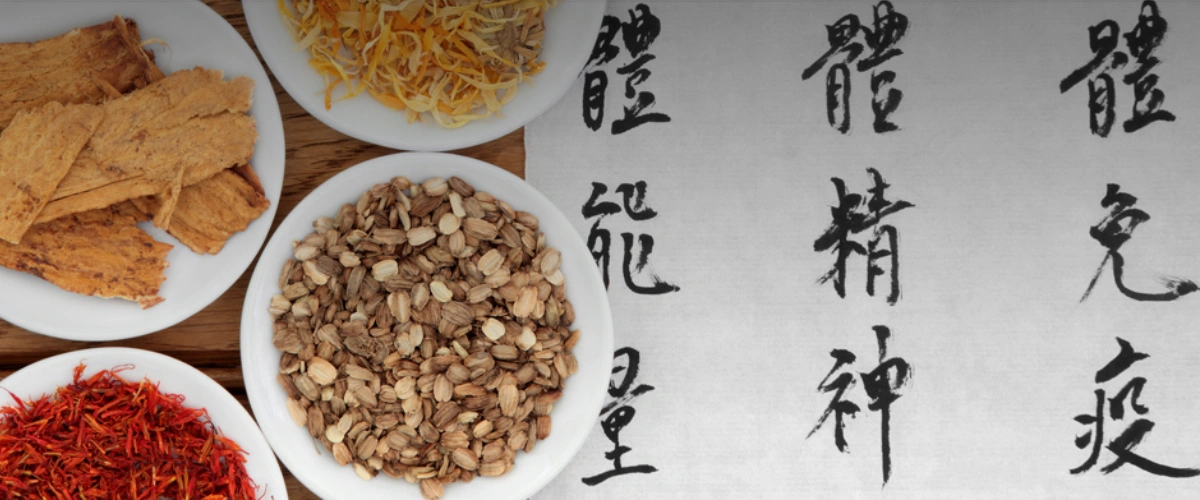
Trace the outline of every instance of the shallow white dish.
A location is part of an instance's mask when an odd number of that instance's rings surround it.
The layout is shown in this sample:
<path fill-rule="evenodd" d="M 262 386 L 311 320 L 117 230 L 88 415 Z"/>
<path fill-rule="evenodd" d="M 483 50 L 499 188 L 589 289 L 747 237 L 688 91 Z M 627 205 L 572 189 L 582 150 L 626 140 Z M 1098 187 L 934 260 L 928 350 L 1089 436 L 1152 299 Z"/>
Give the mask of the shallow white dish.
<path fill-rule="evenodd" d="M 0 381 L 0 389 L 8 391 L 25 401 L 51 394 L 59 387 L 71 384 L 74 369 L 82 362 L 87 365 L 82 377 L 87 378 L 99 371 L 125 365 L 133 365 L 131 369 L 120 372 L 119 376 L 129 382 L 135 384 L 145 379 L 158 383 L 161 392 L 185 395 L 184 406 L 191 408 L 203 408 L 207 410 L 211 421 L 223 435 L 232 440 L 246 452 L 246 470 L 257 487 L 258 498 L 278 500 L 287 500 L 288 494 L 278 462 L 253 419 L 240 403 L 214 380 L 182 361 L 150 351 L 128 348 L 95 348 L 62 354 L 31 364 Z M 15 406 L 14 402 L 5 394 L 0 406 Z"/>
<path fill-rule="evenodd" d="M 272 205 L 243 232 L 235 234 L 215 257 L 198 255 L 161 230 L 154 228 L 147 222 L 141 225 L 154 239 L 174 245 L 167 258 L 166 279 L 159 292 L 165 301 L 144 311 L 134 302 L 118 299 L 109 300 L 70 293 L 31 275 L 0 267 L 0 318 L 31 331 L 59 338 L 84 341 L 105 341 L 135 337 L 170 327 L 204 309 L 226 291 L 249 266 L 266 237 L 278 204 L 283 180 L 285 153 L 281 116 L 268 76 L 245 40 L 219 15 L 200 1 L 139 2 L 71 2 L 43 1 L 35 2 L 4 2 L 0 19 L 0 42 L 35 41 L 57 36 L 73 29 L 111 21 L 115 14 L 136 21 L 143 40 L 160 38 L 170 46 L 148 45 L 156 55 L 156 63 L 166 74 L 198 66 L 223 70 L 226 79 L 246 75 L 256 81 L 250 113 L 256 121 L 259 136 L 251 162 Z"/>
<path fill-rule="evenodd" d="M 503 136 L 523 126 L 550 108 L 566 93 L 582 70 L 591 52 L 606 6 L 606 0 L 563 0 L 545 14 L 546 33 L 542 58 L 547 64 L 543 71 L 519 86 L 517 97 L 503 107 L 498 115 L 474 121 L 458 129 L 444 129 L 425 116 L 422 122 L 408 123 L 404 112 L 387 108 L 365 92 L 351 99 L 335 102 L 328 111 L 324 104 L 324 78 L 308 65 L 309 51 L 294 51 L 295 42 L 290 30 L 283 24 L 277 1 L 243 0 L 242 4 L 250 31 L 261 54 L 283 87 L 306 111 L 330 127 L 357 139 L 397 149 L 419 151 L 446 151 L 478 145 Z"/>
<path fill-rule="evenodd" d="M 446 178 L 456 176 L 510 204 L 514 209 L 527 211 L 539 217 L 540 230 L 546 234 L 547 244 L 560 250 L 568 297 L 577 315 L 571 328 L 582 330 L 581 339 L 573 351 L 580 368 L 568 381 L 564 394 L 552 409 L 553 433 L 530 453 L 518 452 L 513 470 L 499 478 L 479 477 L 469 483 L 447 484 L 445 497 L 462 500 L 475 498 L 524 500 L 548 483 L 575 455 L 594 426 L 607 391 L 612 365 L 612 320 L 606 293 L 599 273 L 584 243 L 566 217 L 544 196 L 520 178 L 487 163 L 455 155 L 432 153 L 403 153 L 373 159 L 343 171 L 314 190 L 284 220 L 265 247 L 250 283 L 242 313 L 241 350 L 244 380 L 250 403 L 269 442 L 289 470 L 312 491 L 326 500 L 422 499 L 418 486 L 382 474 L 368 482 L 358 478 L 351 466 L 340 466 L 320 444 L 314 444 L 306 429 L 296 425 L 286 409 L 286 395 L 276 378 L 281 353 L 272 344 L 272 320 L 267 310 L 271 297 L 280 292 L 277 281 L 284 262 L 293 256 L 293 242 L 313 232 L 312 222 L 321 216 L 334 216 L 343 204 L 355 202 L 368 188 L 402 174 L 416 183 L 435 176 Z"/>

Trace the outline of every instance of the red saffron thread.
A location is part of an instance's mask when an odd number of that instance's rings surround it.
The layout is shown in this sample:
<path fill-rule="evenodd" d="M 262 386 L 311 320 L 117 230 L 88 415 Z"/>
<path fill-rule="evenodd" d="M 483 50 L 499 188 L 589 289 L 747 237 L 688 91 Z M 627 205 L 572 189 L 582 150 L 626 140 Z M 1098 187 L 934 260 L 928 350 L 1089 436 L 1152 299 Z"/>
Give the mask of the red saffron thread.
<path fill-rule="evenodd" d="M 255 485 L 245 470 L 245 452 L 231 440 L 223 437 L 211 422 L 207 410 L 183 407 L 183 395 L 162 393 L 157 385 L 146 380 L 130 384 L 117 374 L 131 367 L 125 366 L 99 372 L 83 380 L 84 364 L 74 369 L 73 382 L 49 395 L 25 403 L 10 393 L 17 405 L 0 408 L 0 498 L 12 499 L 149 500 L 255 500 Z"/>

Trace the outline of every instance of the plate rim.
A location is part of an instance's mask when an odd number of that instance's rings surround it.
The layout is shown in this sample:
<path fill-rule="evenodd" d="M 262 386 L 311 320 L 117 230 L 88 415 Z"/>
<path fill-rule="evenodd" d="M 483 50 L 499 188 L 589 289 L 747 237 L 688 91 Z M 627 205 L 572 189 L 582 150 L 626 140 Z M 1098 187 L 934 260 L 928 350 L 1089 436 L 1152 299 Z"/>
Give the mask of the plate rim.
<path fill-rule="evenodd" d="M 167 2 L 174 8 L 191 9 L 172 18 L 194 24 L 200 16 L 207 18 L 199 22 L 213 25 L 213 29 L 224 30 L 223 36 L 233 37 L 245 49 L 246 63 L 252 67 L 249 76 L 255 81 L 255 91 L 249 115 L 254 117 L 259 135 L 255 145 L 255 157 L 260 151 L 279 158 L 278 189 L 264 188 L 264 194 L 271 204 L 251 225 L 266 219 L 267 224 L 254 251 L 230 256 L 233 266 L 241 269 L 238 273 L 231 273 L 223 279 L 206 282 L 208 293 L 199 294 L 198 299 L 180 306 L 177 313 L 158 320 L 151 318 L 138 318 L 124 321 L 118 326 L 108 326 L 97 329 L 78 330 L 74 327 L 57 325 L 36 316 L 9 314 L 0 304 L 0 318 L 20 328 L 36 334 L 67 340 L 93 342 L 125 340 L 147 335 L 170 328 L 194 316 L 225 294 L 249 268 L 266 242 L 280 201 L 286 169 L 286 136 L 278 101 L 270 84 L 270 74 L 258 59 L 252 47 L 224 17 L 200 0 L 178 1 Z M 278 130 L 271 133 L 279 135 L 279 144 L 269 149 L 261 144 L 264 125 L 276 125 Z M 97 5 L 111 5 L 113 10 L 145 3 L 131 0 L 92 2 Z M 26 8 L 41 9 L 53 7 L 55 2 L 29 2 Z M 173 238 L 166 243 L 192 251 Z M 144 29 L 145 22 L 134 16 L 129 16 Z M 233 234 L 234 238 L 251 230 L 249 225 L 246 230 Z M 55 292 L 75 294 L 55 287 Z M 255 167 L 255 173 L 261 176 L 261 170 Z M 200 256 L 216 258 L 219 254 Z M 121 300 L 92 297 L 98 300 Z M 269 118 L 270 123 L 264 123 L 263 117 Z"/>
<path fill-rule="evenodd" d="M 457 134 L 438 138 L 422 138 L 406 140 L 403 134 L 389 137 L 371 130 L 362 130 L 355 123 L 341 119 L 308 98 L 302 98 L 301 78 L 293 72 L 280 73 L 277 69 L 288 64 L 282 61 L 283 56 L 272 49 L 270 43 L 260 43 L 260 37 L 272 36 L 277 29 L 283 29 L 291 44 L 291 35 L 283 26 L 265 27 L 269 23 L 280 24 L 275 1 L 241 0 L 249 31 L 264 61 L 288 95 L 310 115 L 325 125 L 343 134 L 361 141 L 394 149 L 413 152 L 443 152 L 467 148 L 487 143 L 516 131 L 542 115 L 566 96 L 587 64 L 592 44 L 588 42 L 585 56 L 571 61 L 567 68 L 571 77 L 564 77 L 562 82 L 544 82 L 537 85 L 559 84 L 550 89 L 546 99 L 529 108 L 522 118 L 510 119 L 502 112 L 483 120 L 502 120 L 507 123 L 492 130 L 472 135 L 461 132 L 471 127 L 470 123 L 456 130 Z M 608 0 L 559 0 L 559 8 L 565 3 L 588 5 L 592 10 L 585 13 L 595 17 L 592 32 L 599 32 L 607 7 Z M 269 16 L 248 6 L 270 4 L 274 15 Z M 533 90 L 533 85 L 523 83 L 520 92 L 529 92 Z M 361 95 L 357 97 L 370 100 L 370 96 Z M 314 71 L 313 78 L 320 78 Z"/>
<path fill-rule="evenodd" d="M 361 178 L 364 170 L 395 170 L 389 176 L 403 175 L 403 167 L 394 162 L 417 162 L 431 158 L 457 162 L 467 168 L 478 169 L 481 174 L 516 179 L 524 192 L 553 209 L 550 214 L 538 214 L 539 219 L 546 217 L 556 218 L 563 227 L 568 228 L 567 240 L 555 245 L 561 248 L 564 243 L 586 251 L 583 240 L 564 213 L 543 194 L 526 181 L 506 170 L 481 160 L 455 154 L 436 152 L 401 152 L 378 157 L 354 164 L 315 188 L 292 210 L 263 247 L 264 251 L 285 236 L 278 230 L 293 224 L 311 223 L 306 221 L 289 221 L 312 206 L 321 204 L 326 194 L 348 179 Z M 613 360 L 614 326 L 610 302 L 599 271 L 594 265 L 583 265 L 589 281 L 601 287 L 597 301 L 601 333 L 599 350 L 605 354 L 600 366 L 606 377 L 595 381 L 596 387 L 581 386 L 585 405 L 581 411 L 594 416 L 583 432 L 566 436 L 567 459 L 554 463 L 530 482 L 534 487 L 512 497 L 516 499 L 527 498 L 548 485 L 577 456 L 593 431 L 606 397 Z M 261 258 L 249 284 L 243 304 L 240 337 L 242 369 L 247 398 L 256 415 L 282 411 L 270 404 L 264 385 L 278 384 L 273 375 L 262 381 L 254 373 L 256 365 L 275 367 L 276 363 L 264 363 L 252 355 L 259 353 L 256 347 L 246 348 L 256 341 L 250 337 L 264 334 L 255 330 L 255 323 L 264 317 L 266 303 L 256 300 L 260 295 L 269 299 L 278 280 L 278 270 L 262 265 Z M 297 467 L 296 460 L 276 450 L 276 455 L 304 486 L 323 498 L 337 498 L 345 492 L 334 490 L 330 484 L 316 482 L 314 477 L 303 475 L 304 467 Z M 286 443 L 287 437 L 279 434 L 267 424 L 261 430 L 274 451 L 276 439 Z M 384 182 L 388 179 L 372 179 L 368 184 Z M 284 425 L 293 424 L 289 419 L 280 418 Z M 596 392 L 587 399 L 588 390 Z M 262 304 L 262 312 L 255 308 Z M 272 347 L 271 354 L 279 353 Z"/>
<path fill-rule="evenodd" d="M 213 425 L 221 435 L 229 436 L 225 429 L 232 428 L 245 429 L 254 445 L 268 452 L 271 456 L 260 461 L 266 467 L 267 481 L 255 481 L 257 492 L 268 493 L 276 500 L 288 500 L 288 492 L 279 462 L 257 422 L 246 408 L 240 404 L 232 394 L 215 380 L 195 367 L 174 357 L 150 350 L 130 347 L 113 346 L 89 348 L 62 353 L 42 359 L 27 365 L 0 380 L 0 389 L 8 391 L 25 402 L 30 398 L 39 398 L 53 394 L 49 391 L 38 395 L 23 395 L 9 387 L 14 376 L 31 378 L 54 365 L 73 360 L 87 363 L 89 357 L 111 356 L 136 367 L 145 360 L 164 364 L 163 371 L 171 373 L 172 383 L 190 388 L 198 386 L 218 400 L 223 408 L 230 409 L 232 421 Z M 121 377 L 134 384 L 144 378 L 160 385 L 164 378 L 148 373 L 140 376 L 135 380 L 131 377 Z M 62 387 L 70 382 L 70 371 L 63 373 L 63 383 L 54 383 L 54 387 Z M 89 362 L 88 371 L 115 368 L 106 366 L 98 366 Z M 14 406 L 15 402 L 10 398 L 0 401 L 0 407 Z M 190 394 L 180 391 L 172 390 L 168 393 L 184 395 L 185 403 Z M 240 438 L 236 443 L 245 450 L 246 443 Z M 211 422 L 212 416 L 208 406 L 198 407 L 205 409 Z"/>

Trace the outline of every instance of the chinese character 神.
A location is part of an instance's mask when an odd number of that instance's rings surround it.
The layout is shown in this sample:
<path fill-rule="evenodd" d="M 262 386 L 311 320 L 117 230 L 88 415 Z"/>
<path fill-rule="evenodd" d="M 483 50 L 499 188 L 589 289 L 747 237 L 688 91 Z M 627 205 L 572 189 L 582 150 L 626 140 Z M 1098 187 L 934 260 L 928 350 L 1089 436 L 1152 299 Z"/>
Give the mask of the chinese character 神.
<path fill-rule="evenodd" d="M 1088 79 L 1088 103 L 1090 130 L 1095 135 L 1107 137 L 1115 120 L 1116 93 L 1115 84 L 1110 72 L 1124 69 L 1133 55 L 1134 67 L 1124 75 L 1123 83 L 1133 87 L 1134 97 L 1131 117 L 1122 123 L 1125 133 L 1134 132 L 1156 121 L 1174 122 L 1174 114 L 1162 108 L 1165 93 L 1157 87 L 1159 76 L 1150 72 L 1162 61 L 1152 54 L 1160 46 L 1167 31 L 1167 21 L 1161 16 L 1156 1 L 1146 0 L 1142 4 L 1137 24 L 1130 32 L 1123 34 L 1129 54 L 1117 50 L 1121 39 L 1119 24 L 1112 20 L 1105 20 L 1088 28 L 1090 48 L 1093 54 L 1092 60 L 1075 70 L 1060 82 L 1060 93 L 1065 93 L 1083 80 Z"/>
<path fill-rule="evenodd" d="M 894 10 L 892 3 L 885 0 L 874 6 L 874 20 L 872 28 L 863 27 L 857 15 L 847 14 L 831 25 L 826 26 L 829 49 L 801 73 L 802 80 L 808 80 L 833 60 L 826 75 L 826 103 L 827 119 L 830 126 L 844 134 L 850 130 L 851 122 L 850 110 L 851 82 L 849 65 L 857 59 L 856 72 L 870 71 L 904 52 L 896 46 L 907 32 L 908 20 L 906 16 Z M 885 70 L 871 73 L 870 82 L 872 93 L 873 128 L 877 134 L 898 130 L 898 126 L 889 120 L 890 115 L 897 110 L 904 94 L 892 86 L 896 78 L 895 71 Z M 857 58 L 869 47 L 870 51 L 862 60 Z"/>
<path fill-rule="evenodd" d="M 622 212 L 622 205 L 609 201 L 599 202 L 599 198 L 608 192 L 608 188 L 604 183 L 592 182 L 593 192 L 581 210 L 585 219 L 596 218 L 587 238 L 587 245 L 600 269 L 605 286 L 609 285 L 609 269 L 611 238 L 610 230 L 600 227 L 604 217 Z M 646 234 L 637 235 L 637 243 L 640 247 L 636 264 L 633 259 L 634 239 L 633 233 L 626 232 L 621 234 L 624 245 L 622 272 L 625 284 L 634 293 L 646 295 L 655 295 L 679 291 L 680 287 L 666 282 L 655 274 L 650 273 L 651 285 L 642 285 L 635 283 L 633 274 L 642 272 L 648 263 L 649 255 L 653 250 L 655 242 L 653 236 Z M 615 190 L 622 194 L 624 211 L 631 220 L 638 222 L 654 218 L 658 213 L 645 204 L 646 181 L 639 181 L 633 184 L 623 183 Z"/>
<path fill-rule="evenodd" d="M 901 396 L 896 391 L 909 382 L 912 369 L 908 362 L 901 358 L 887 358 L 887 343 L 891 333 L 887 326 L 878 325 L 874 328 L 878 345 L 879 364 L 868 373 L 858 373 L 869 400 L 867 409 L 881 413 L 881 449 L 883 484 L 887 483 L 891 475 L 890 407 Z M 834 349 L 830 354 L 835 360 L 834 366 L 818 386 L 818 391 L 835 393 L 833 398 L 807 437 L 811 437 L 822 427 L 830 414 L 835 414 L 834 442 L 839 451 L 846 453 L 848 445 L 844 436 L 844 415 L 855 416 L 860 409 L 857 404 L 843 399 L 846 391 L 853 388 L 857 382 L 850 372 L 842 372 L 830 383 L 830 378 L 842 368 L 856 362 L 856 356 L 848 350 Z"/>
<path fill-rule="evenodd" d="M 1108 250 L 1080 301 L 1086 300 L 1093 289 L 1109 260 L 1112 261 L 1114 279 L 1117 287 L 1127 297 L 1140 301 L 1170 301 L 1200 289 L 1193 281 L 1180 278 L 1166 278 L 1162 280 L 1167 288 L 1164 292 L 1150 293 L 1131 290 L 1124 284 L 1123 275 L 1125 261 L 1119 250 L 1131 238 L 1134 228 L 1150 219 L 1149 214 L 1139 209 L 1131 208 L 1137 203 L 1137 198 L 1129 193 L 1121 192 L 1119 185 L 1109 183 L 1101 205 L 1111 211 L 1099 223 L 1090 229 L 1090 235 Z"/>
<path fill-rule="evenodd" d="M 1095 390 L 1096 404 L 1095 414 L 1082 414 L 1075 417 L 1076 422 L 1092 428 L 1074 440 L 1077 448 L 1084 449 L 1090 444 L 1092 448 L 1090 455 L 1081 465 L 1069 471 L 1073 474 L 1081 474 L 1097 464 L 1103 446 L 1117 457 L 1099 470 L 1106 475 L 1128 463 L 1154 475 L 1179 478 L 1200 476 L 1200 469 L 1188 468 L 1177 468 L 1157 463 L 1135 452 L 1134 448 L 1142 442 L 1154 427 L 1155 423 L 1145 418 L 1137 418 L 1118 436 L 1104 444 L 1106 391 L 1099 387 Z M 1126 400 L 1135 414 L 1146 415 L 1149 409 L 1138 402 L 1148 380 L 1143 377 L 1133 377 L 1112 397 L 1107 399 L 1109 408 L 1108 417 L 1114 423 L 1124 419 Z M 1117 356 L 1096 373 L 1095 382 L 1101 384 L 1111 381 L 1137 362 L 1147 358 L 1148 354 L 1136 352 L 1130 343 L 1120 338 L 1116 338 L 1121 350 Z"/>
<path fill-rule="evenodd" d="M 635 473 L 649 474 L 658 471 L 654 466 L 645 464 L 625 467 L 622 463 L 622 456 L 631 451 L 630 447 L 621 445 L 619 434 L 632 420 L 637 411 L 630 405 L 634 399 L 647 392 L 654 390 L 653 386 L 642 384 L 630 389 L 637 377 L 640 363 L 640 352 L 630 347 L 625 347 L 615 351 L 614 358 L 626 357 L 626 366 L 615 366 L 612 370 L 613 376 L 624 372 L 618 385 L 610 381 L 608 392 L 613 400 L 603 407 L 600 414 L 604 418 L 601 423 L 602 430 L 613 445 L 613 449 L 605 454 L 605 458 L 613 463 L 613 468 L 600 474 L 582 479 L 583 484 L 594 486 L 610 478 L 621 475 Z"/>
<path fill-rule="evenodd" d="M 839 297 L 845 298 L 846 261 L 853 254 L 865 255 L 867 261 L 867 281 L 866 288 L 868 295 L 875 296 L 875 277 L 888 273 L 891 282 L 887 302 L 894 305 L 899 298 L 900 288 L 898 277 L 899 262 L 898 255 L 898 230 L 889 224 L 880 224 L 883 218 L 914 205 L 904 200 L 890 201 L 885 198 L 885 190 L 889 186 L 876 169 L 867 168 L 874 185 L 867 191 L 872 195 L 869 199 L 859 194 L 847 192 L 844 182 L 839 178 L 831 178 L 838 195 L 838 205 L 831 208 L 833 220 L 828 229 L 814 243 L 814 251 L 819 252 L 830 250 L 836 254 L 835 265 L 817 281 L 822 284 L 832 279 L 836 291 Z M 850 239 L 850 235 L 859 233 L 867 229 L 874 229 L 866 247 Z M 886 258 L 889 263 L 887 271 L 878 262 Z"/>
<path fill-rule="evenodd" d="M 620 54 L 620 49 L 614 42 L 619 32 L 626 51 L 635 60 L 615 70 L 617 75 L 625 76 L 624 97 L 633 101 L 630 105 L 623 107 L 624 116 L 612 122 L 611 133 L 616 136 L 644 124 L 655 122 L 662 123 L 672 121 L 668 114 L 646 111 L 656 103 L 655 95 L 648 91 L 639 91 L 636 87 L 646 82 L 652 74 L 647 65 L 657 57 L 648 52 L 661 30 L 661 22 L 645 4 L 639 4 L 629 11 L 630 21 L 626 23 L 613 16 L 604 16 L 600 30 L 587 65 L 602 66 L 614 60 Z M 598 131 L 603 124 L 605 99 L 608 83 L 608 75 L 602 70 L 596 69 L 585 74 L 583 101 L 583 117 L 585 125 L 593 131 Z"/>

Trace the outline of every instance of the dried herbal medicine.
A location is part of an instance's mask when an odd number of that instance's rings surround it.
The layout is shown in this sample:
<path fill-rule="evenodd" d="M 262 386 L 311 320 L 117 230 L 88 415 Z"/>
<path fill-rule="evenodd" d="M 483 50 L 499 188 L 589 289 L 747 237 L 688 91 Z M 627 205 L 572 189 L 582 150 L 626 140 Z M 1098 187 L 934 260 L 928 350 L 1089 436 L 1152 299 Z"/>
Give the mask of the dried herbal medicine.
<path fill-rule="evenodd" d="M 127 381 L 118 374 L 132 366 L 101 370 L 84 379 L 84 364 L 76 366 L 71 383 L 35 400 L 23 401 L 10 393 L 16 405 L 0 408 L 0 498 L 11 499 L 163 499 L 202 499 L 254 500 L 262 497 L 246 470 L 246 454 L 236 443 L 218 432 L 205 409 L 185 407 L 183 395 L 160 392 L 158 384 L 145 379 L 138 382 Z"/>
<path fill-rule="evenodd" d="M 518 210 L 457 178 L 432 178 L 418 184 L 399 176 L 362 194 L 355 205 L 344 205 L 335 216 L 316 219 L 313 232 L 294 245 L 294 258 L 285 263 L 269 310 L 274 320 L 274 344 L 281 352 L 278 379 L 288 395 L 287 407 L 295 422 L 327 448 L 339 464 L 351 466 L 365 480 L 382 472 L 418 484 L 425 499 L 441 498 L 445 484 L 508 473 L 519 450 L 528 452 L 551 432 L 551 410 L 578 364 L 571 352 L 581 333 L 570 329 L 575 312 L 566 297 L 559 250 L 547 246 L 535 215 Z"/>

